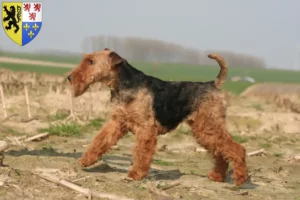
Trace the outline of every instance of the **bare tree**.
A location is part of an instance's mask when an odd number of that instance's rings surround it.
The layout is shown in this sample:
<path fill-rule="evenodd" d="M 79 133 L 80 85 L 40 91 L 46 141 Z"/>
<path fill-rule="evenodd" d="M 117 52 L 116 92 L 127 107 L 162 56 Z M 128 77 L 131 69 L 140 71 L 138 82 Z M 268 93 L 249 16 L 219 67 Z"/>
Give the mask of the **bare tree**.
<path fill-rule="evenodd" d="M 98 36 L 92 36 L 84 39 L 84 51 L 97 51 L 106 48 L 110 48 L 117 52 L 124 57 L 129 60 L 149 62 L 155 63 L 159 62 L 164 63 L 172 63 L 195 64 L 201 64 L 201 65 L 214 63 L 209 59 L 207 59 L 207 54 L 212 53 L 218 53 L 222 55 L 227 61 L 231 66 L 240 67 L 265 68 L 265 63 L 263 59 L 252 55 L 248 55 L 226 51 L 202 51 L 192 48 L 187 47 L 180 45 L 159 40 L 135 37 L 120 37 L 109 35 L 102 35 Z"/>

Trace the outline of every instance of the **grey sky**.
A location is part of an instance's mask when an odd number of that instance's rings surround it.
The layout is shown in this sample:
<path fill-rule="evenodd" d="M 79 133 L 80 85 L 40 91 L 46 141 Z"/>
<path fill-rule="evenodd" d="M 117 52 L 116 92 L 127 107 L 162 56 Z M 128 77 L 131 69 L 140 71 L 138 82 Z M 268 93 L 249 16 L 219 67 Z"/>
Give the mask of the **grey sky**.
<path fill-rule="evenodd" d="M 164 40 L 204 50 L 226 50 L 259 56 L 265 59 L 268 66 L 280 68 L 294 68 L 295 62 L 296 45 L 300 45 L 300 0 L 294 0 L 184 0 L 121 0 L 117 1 L 99 0 L 43 0 L 43 25 L 40 33 L 32 42 L 23 47 L 18 46 L 7 37 L 2 28 L 0 32 L 0 48 L 14 51 L 34 51 L 39 49 L 66 50 L 74 52 L 81 52 L 81 42 L 85 36 L 108 34 L 119 36 L 136 36 Z M 299 70 L 300 68 L 300 54 L 299 56 Z"/>

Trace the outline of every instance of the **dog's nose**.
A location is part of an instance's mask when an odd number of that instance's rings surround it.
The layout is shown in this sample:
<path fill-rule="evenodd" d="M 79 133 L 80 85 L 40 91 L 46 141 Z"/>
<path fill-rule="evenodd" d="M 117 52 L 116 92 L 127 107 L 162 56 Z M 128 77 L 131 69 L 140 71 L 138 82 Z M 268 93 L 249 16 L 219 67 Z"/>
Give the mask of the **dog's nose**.
<path fill-rule="evenodd" d="M 67 78 L 71 83 L 71 76 L 73 75 L 69 75 Z"/>

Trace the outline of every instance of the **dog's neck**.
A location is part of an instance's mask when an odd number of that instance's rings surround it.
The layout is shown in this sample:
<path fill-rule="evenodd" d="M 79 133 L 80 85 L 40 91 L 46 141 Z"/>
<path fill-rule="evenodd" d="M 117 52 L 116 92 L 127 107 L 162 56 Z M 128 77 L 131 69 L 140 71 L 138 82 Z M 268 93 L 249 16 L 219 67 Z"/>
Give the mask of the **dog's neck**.
<path fill-rule="evenodd" d="M 137 91 L 139 87 L 144 85 L 146 79 L 146 75 L 132 66 L 126 61 L 123 62 L 118 68 L 116 75 L 115 83 L 110 86 L 114 85 L 112 86 L 114 87 L 110 87 L 112 98 L 113 99 L 117 99 L 123 101 L 128 102 L 135 90 Z"/>
<path fill-rule="evenodd" d="M 147 76 L 142 72 L 138 70 L 131 65 L 126 61 L 125 60 L 121 67 L 119 67 L 117 75 L 118 77 L 117 79 L 118 83 L 116 86 L 118 91 L 124 90 L 128 90 L 132 89 L 137 88 L 144 82 L 145 78 L 143 77 Z"/>

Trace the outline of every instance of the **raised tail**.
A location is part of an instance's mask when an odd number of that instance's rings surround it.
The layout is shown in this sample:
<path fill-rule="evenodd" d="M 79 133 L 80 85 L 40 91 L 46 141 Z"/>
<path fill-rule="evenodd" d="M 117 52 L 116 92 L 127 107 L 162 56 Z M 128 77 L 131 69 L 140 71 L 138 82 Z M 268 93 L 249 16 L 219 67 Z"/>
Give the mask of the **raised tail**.
<path fill-rule="evenodd" d="M 225 61 L 220 55 L 216 54 L 209 54 L 208 57 L 217 61 L 220 67 L 220 71 L 215 81 L 215 84 L 214 84 L 217 89 L 221 89 L 221 88 L 225 82 L 227 77 L 228 71 L 227 63 Z"/>

